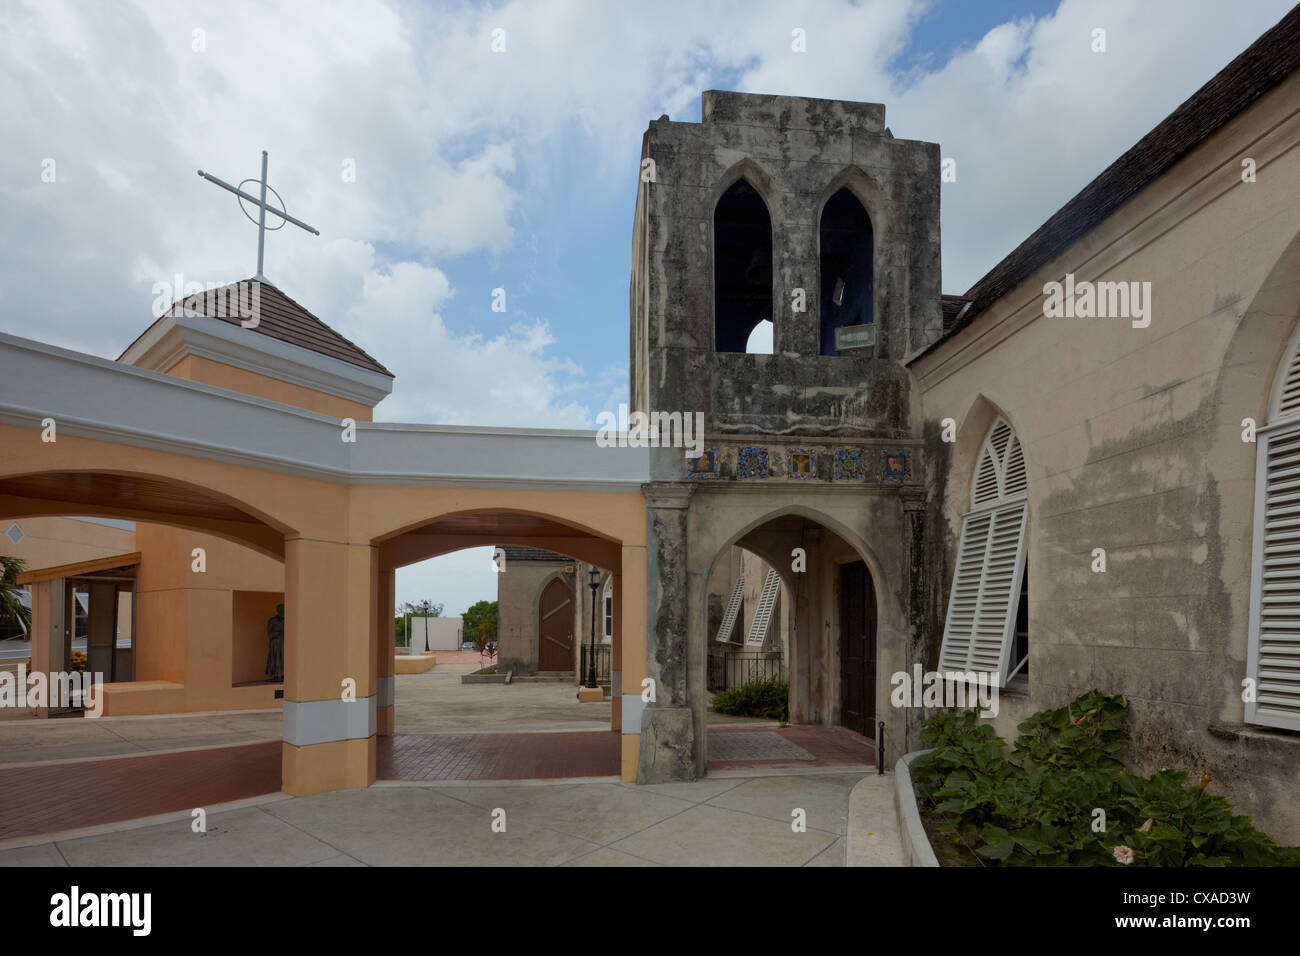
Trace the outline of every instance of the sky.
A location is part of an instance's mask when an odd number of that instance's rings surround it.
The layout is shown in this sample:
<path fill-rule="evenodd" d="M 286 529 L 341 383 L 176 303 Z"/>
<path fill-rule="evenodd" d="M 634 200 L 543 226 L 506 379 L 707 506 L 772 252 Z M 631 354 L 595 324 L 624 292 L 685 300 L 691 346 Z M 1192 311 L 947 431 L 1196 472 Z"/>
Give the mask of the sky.
<path fill-rule="evenodd" d="M 937 142 L 958 175 L 941 190 L 943 291 L 961 294 L 1089 181 L 1287 12 L 1288 0 L 1067 0 L 1063 2 L 934 0 L 608 3 L 561 0 L 480 4 L 343 0 L 339 2 L 0 1 L 0 330 L 115 359 L 152 320 L 158 282 L 227 282 L 255 274 L 257 236 L 235 197 L 195 176 L 200 167 L 231 183 L 259 175 L 261 150 L 269 151 L 269 180 L 292 214 L 319 229 L 317 237 L 290 226 L 267 236 L 265 273 L 272 282 L 395 372 L 394 392 L 376 410 L 376 420 L 492 425 L 594 427 L 597 415 L 627 400 L 628 305 L 633 213 L 642 132 L 654 118 L 699 122 L 701 91 L 716 89 L 881 102 L 895 137 Z M 433 599 L 453 613 L 496 593 L 489 553 L 475 549 L 402 571 L 397 600 Z M 505 312 L 491 310 L 497 288 L 505 289 Z M 794 30 L 804 31 L 807 52 L 793 50 Z M 1105 52 L 1095 52 L 1097 29 L 1105 30 Z"/>

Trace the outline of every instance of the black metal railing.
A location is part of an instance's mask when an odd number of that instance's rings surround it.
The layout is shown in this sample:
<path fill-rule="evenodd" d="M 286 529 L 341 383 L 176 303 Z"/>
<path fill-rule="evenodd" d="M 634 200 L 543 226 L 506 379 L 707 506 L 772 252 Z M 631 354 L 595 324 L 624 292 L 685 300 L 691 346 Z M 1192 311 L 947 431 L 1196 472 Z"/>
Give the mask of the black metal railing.
<path fill-rule="evenodd" d="M 755 681 L 760 681 L 772 678 L 784 679 L 783 656 L 781 652 L 710 650 L 708 662 L 707 689 L 711 692 L 727 689 Z"/>
<path fill-rule="evenodd" d="M 611 680 L 611 658 L 612 644 L 595 644 L 596 679 L 598 684 L 609 684 Z M 583 643 L 581 647 L 579 678 L 580 684 L 586 681 L 588 670 L 588 656 L 592 646 L 588 643 Z"/>

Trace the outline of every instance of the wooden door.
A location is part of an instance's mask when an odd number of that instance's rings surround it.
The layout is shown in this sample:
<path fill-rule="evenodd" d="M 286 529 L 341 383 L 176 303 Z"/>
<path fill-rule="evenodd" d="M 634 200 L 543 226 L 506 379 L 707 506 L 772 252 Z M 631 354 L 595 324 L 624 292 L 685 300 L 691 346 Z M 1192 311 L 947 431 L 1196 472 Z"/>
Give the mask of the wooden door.
<path fill-rule="evenodd" d="M 574 611 L 571 591 L 562 579 L 556 578 L 545 588 L 540 599 L 538 613 L 539 618 L 538 631 L 539 642 L 538 671 L 574 671 Z"/>
<path fill-rule="evenodd" d="M 859 560 L 840 567 L 840 657 L 841 679 L 841 724 L 862 735 L 875 738 L 876 611 L 873 586 L 865 564 Z"/>

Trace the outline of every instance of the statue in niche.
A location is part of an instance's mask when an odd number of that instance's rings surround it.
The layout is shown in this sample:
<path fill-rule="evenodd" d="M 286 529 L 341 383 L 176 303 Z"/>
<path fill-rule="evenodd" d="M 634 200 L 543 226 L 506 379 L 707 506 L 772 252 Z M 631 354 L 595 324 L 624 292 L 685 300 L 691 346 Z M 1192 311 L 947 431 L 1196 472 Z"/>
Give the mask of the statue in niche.
<path fill-rule="evenodd" d="M 275 683 L 283 682 L 284 654 L 284 604 L 278 604 L 276 615 L 268 620 L 267 629 L 269 644 L 266 672 L 268 678 Z"/>

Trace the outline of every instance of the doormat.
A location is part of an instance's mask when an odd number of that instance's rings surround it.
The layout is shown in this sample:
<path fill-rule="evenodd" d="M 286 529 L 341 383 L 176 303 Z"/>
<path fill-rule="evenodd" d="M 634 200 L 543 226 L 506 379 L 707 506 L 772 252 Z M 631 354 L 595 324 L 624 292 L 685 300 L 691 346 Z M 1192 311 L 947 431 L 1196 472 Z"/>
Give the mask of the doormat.
<path fill-rule="evenodd" d="M 710 762 L 768 760 L 801 760 L 812 761 L 816 759 L 812 753 L 775 732 L 751 732 L 725 731 L 709 733 L 708 742 L 708 758 Z"/>

